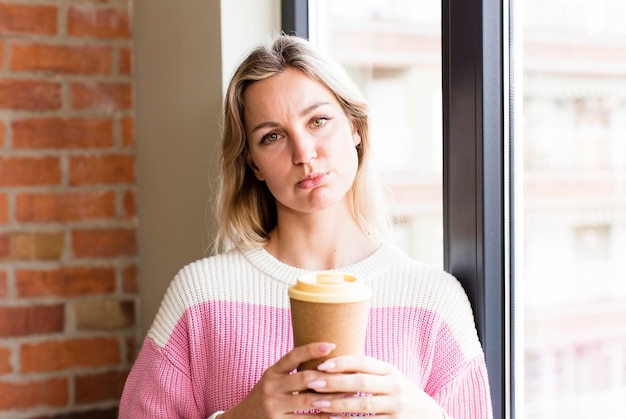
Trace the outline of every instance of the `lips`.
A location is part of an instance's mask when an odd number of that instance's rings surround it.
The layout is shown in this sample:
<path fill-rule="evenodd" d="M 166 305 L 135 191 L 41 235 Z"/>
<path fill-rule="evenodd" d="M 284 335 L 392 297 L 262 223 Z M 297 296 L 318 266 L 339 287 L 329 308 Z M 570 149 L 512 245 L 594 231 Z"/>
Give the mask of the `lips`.
<path fill-rule="evenodd" d="M 304 189 L 309 189 L 318 186 L 323 183 L 328 175 L 327 173 L 313 173 L 300 180 L 297 184 L 298 187 Z"/>

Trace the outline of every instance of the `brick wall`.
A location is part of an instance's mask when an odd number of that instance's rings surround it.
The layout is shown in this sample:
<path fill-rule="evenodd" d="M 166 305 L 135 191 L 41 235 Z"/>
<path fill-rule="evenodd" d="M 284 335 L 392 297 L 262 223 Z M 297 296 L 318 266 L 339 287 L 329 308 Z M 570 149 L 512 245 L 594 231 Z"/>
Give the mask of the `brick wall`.
<path fill-rule="evenodd" d="M 133 128 L 131 0 L 0 0 L 0 418 L 114 418 L 124 381 L 135 354 L 137 331 L 135 317 L 137 297 L 136 268 L 137 257 L 135 197 L 136 191 Z"/>

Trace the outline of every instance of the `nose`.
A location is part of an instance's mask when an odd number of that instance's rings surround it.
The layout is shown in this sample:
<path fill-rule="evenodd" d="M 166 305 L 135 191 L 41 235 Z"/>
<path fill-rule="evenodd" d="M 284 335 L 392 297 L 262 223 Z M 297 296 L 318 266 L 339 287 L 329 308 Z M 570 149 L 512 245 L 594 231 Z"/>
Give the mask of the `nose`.
<path fill-rule="evenodd" d="M 316 151 L 317 144 L 315 139 L 310 136 L 303 133 L 299 133 L 291 137 L 292 149 L 292 158 L 293 164 L 304 164 L 308 163 L 313 160 L 317 157 L 317 149 Z"/>

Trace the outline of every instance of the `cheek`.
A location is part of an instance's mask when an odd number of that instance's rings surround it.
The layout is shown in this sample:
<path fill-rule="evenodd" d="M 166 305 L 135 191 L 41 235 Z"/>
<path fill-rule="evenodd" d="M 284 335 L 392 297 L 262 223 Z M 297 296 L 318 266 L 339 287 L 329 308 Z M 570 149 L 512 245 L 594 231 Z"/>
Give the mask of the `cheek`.
<path fill-rule="evenodd" d="M 352 141 L 354 137 L 349 137 L 350 139 L 339 142 L 337 142 L 334 148 L 333 153 L 338 156 L 347 161 L 358 161 L 358 154 L 357 145 Z"/>
<path fill-rule="evenodd" d="M 337 157 L 336 164 L 339 165 L 340 170 L 346 178 L 354 178 L 356 174 L 358 168 L 359 162 L 358 154 L 355 146 L 350 143 L 350 144 L 343 146 L 341 152 L 336 153 Z"/>
<path fill-rule="evenodd" d="M 286 169 L 285 171 L 284 167 L 277 158 L 272 158 L 270 159 L 264 159 L 259 161 L 254 170 L 255 175 L 259 180 L 264 181 L 269 185 L 279 183 L 287 178 Z"/>

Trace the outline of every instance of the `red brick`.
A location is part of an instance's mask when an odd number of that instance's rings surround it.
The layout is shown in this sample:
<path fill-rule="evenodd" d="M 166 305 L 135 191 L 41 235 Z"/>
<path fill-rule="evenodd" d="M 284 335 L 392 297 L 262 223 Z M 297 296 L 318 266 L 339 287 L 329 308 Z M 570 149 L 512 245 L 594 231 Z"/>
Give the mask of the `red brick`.
<path fill-rule="evenodd" d="M 51 35 L 57 33 L 57 7 L 44 5 L 31 5 L 9 4 L 3 1 L 0 5 L 0 33 L 4 34 L 15 33 L 25 33 Z"/>
<path fill-rule="evenodd" d="M 63 305 L 53 305 L 49 306 L 10 306 L 0 307 L 0 337 L 8 337 L 23 336 L 62 332 L 64 327 L 64 309 Z"/>
<path fill-rule="evenodd" d="M 132 75 L 133 71 L 133 51 L 131 47 L 123 48 L 125 47 L 119 49 L 119 65 L 118 70 L 119 74 L 124 75 Z"/>
<path fill-rule="evenodd" d="M 135 179 L 135 159 L 133 155 L 116 155 L 100 155 L 78 156 L 70 158 L 70 182 L 71 186 L 82 185 L 107 184 L 133 183 Z"/>
<path fill-rule="evenodd" d="M 136 216 L 136 198 L 135 191 L 126 191 L 123 196 L 123 218 L 132 218 Z"/>
<path fill-rule="evenodd" d="M 9 68 L 14 71 L 42 71 L 69 74 L 83 74 L 92 75 L 97 74 L 106 75 L 111 73 L 112 65 L 112 48 L 107 46 L 76 46 L 36 44 L 14 43 L 11 47 Z"/>
<path fill-rule="evenodd" d="M 128 10 L 109 8 L 96 8 L 88 6 L 72 6 L 68 11 L 67 18 L 68 34 L 72 36 L 103 38 L 130 38 L 131 32 L 130 18 Z"/>
<path fill-rule="evenodd" d="M 0 299 L 3 299 L 7 297 L 8 293 L 8 276 L 6 271 L 0 271 Z"/>
<path fill-rule="evenodd" d="M 53 296 L 60 297 L 70 297 L 109 294 L 115 291 L 116 282 L 115 271 L 113 267 L 67 267 L 57 270 L 17 270 L 15 276 L 15 284 L 18 297 L 24 298 Z"/>
<path fill-rule="evenodd" d="M 133 71 L 133 57 L 131 48 L 120 48 L 119 55 L 119 66 L 118 70 L 120 74 L 125 75 L 131 75 Z"/>
<path fill-rule="evenodd" d="M 50 378 L 41 380 L 22 382 L 14 382 L 6 380 L 0 382 L 0 410 L 17 409 L 24 409 L 42 406 L 62 407 L 67 405 L 69 400 L 69 384 L 67 378 Z"/>
<path fill-rule="evenodd" d="M 136 343 L 136 339 L 131 336 L 126 338 L 126 361 L 130 364 L 134 363 L 137 357 L 138 349 L 139 349 Z"/>
<path fill-rule="evenodd" d="M 128 373 L 127 371 L 110 371 L 106 372 L 75 377 L 75 388 L 76 402 L 79 404 L 92 403 L 111 400 L 119 400 L 121 396 Z"/>
<path fill-rule="evenodd" d="M 91 407 L 84 409 L 80 409 L 76 408 L 70 413 L 46 415 L 33 417 L 32 419 L 118 419 L 119 415 L 119 408 L 116 404 L 112 407 L 100 407 L 91 405 Z M 97 2 L 106 0 L 80 0 L 85 1 Z M 121 0 L 125 2 L 129 0 Z"/>
<path fill-rule="evenodd" d="M 1 39 L 0 41 L 0 68 L 2 68 L 4 61 L 4 43 Z"/>
<path fill-rule="evenodd" d="M 54 185 L 60 183 L 61 177 L 60 159 L 57 157 L 0 157 L 0 187 Z"/>
<path fill-rule="evenodd" d="M 6 193 L 0 193 L 0 224 L 5 224 L 8 222 L 9 212 L 8 201 L 8 197 Z"/>
<path fill-rule="evenodd" d="M 57 82 L 37 80 L 1 79 L 0 82 L 0 109 L 25 110 L 37 111 L 56 110 L 61 107 L 61 84 Z"/>
<path fill-rule="evenodd" d="M 17 120 L 12 123 L 13 139 L 12 146 L 16 149 L 34 149 L 49 148 L 53 149 L 68 148 L 85 148 L 90 147 L 94 148 L 111 147 L 113 143 L 113 120 L 108 118 L 51 118 L 37 118 Z"/>
<path fill-rule="evenodd" d="M 10 360 L 12 352 L 10 348 L 0 346 L 0 374 L 2 374 L 11 373 L 13 369 L 11 364 L 11 360 Z"/>
<path fill-rule="evenodd" d="M 130 83 L 120 82 L 115 82 L 107 83 L 104 82 L 100 83 L 73 83 L 70 87 L 70 93 L 72 108 L 77 109 L 87 109 L 108 111 L 125 110 L 132 108 L 132 89 Z"/>
<path fill-rule="evenodd" d="M 92 338 L 74 339 L 60 341 L 52 341 L 22 344 L 20 349 L 21 371 L 27 373 L 56 371 L 68 369 L 98 367 L 115 365 L 120 362 L 120 348 L 119 341 L 115 338 L 96 337 Z"/>
<path fill-rule="evenodd" d="M 136 232 L 134 229 L 119 228 L 111 228 L 109 229 L 97 229 L 75 230 L 72 233 L 72 246 L 74 256 L 78 258 L 89 258 L 125 256 L 135 256 L 137 251 Z"/>
<path fill-rule="evenodd" d="M 128 265 L 122 272 L 122 288 L 123 292 L 128 293 L 138 293 L 137 278 L 137 269 L 136 265 Z"/>
<path fill-rule="evenodd" d="M 10 239 L 11 235 L 10 233 L 6 233 L 0 232 L 0 261 L 3 259 L 10 257 L 11 253 L 11 246 Z"/>
<path fill-rule="evenodd" d="M 15 219 L 20 222 L 55 222 L 80 221 L 102 219 L 109 219 L 115 217 L 115 194 L 111 191 L 87 191 L 89 192 L 29 193 L 17 194 L 15 201 Z M 0 206 L 2 196 L 0 194 Z"/>
<path fill-rule="evenodd" d="M 5 142 L 5 126 L 3 122 L 1 120 L 0 123 L 0 147 L 3 147 Z M 1 63 L 0 61 L 0 65 L 1 67 Z M 1 42 L 0 45 L 1 47 Z"/>
<path fill-rule="evenodd" d="M 116 330 L 123 330 L 133 326 L 136 320 L 135 302 L 132 300 L 122 300 L 114 298 L 108 299 L 100 298 L 102 299 L 87 299 L 75 300 L 70 303 L 72 312 L 74 313 L 74 326 L 77 331 L 93 331 Z"/>
<path fill-rule="evenodd" d="M 17 232 L 11 233 L 10 240 L 10 254 L 13 259 L 26 260 L 59 260 L 62 255 L 65 241 L 64 239 L 65 235 L 63 231 L 57 232 Z"/>
<path fill-rule="evenodd" d="M 132 147 L 134 144 L 134 118 L 128 117 L 121 120 L 122 142 L 123 147 Z"/>

